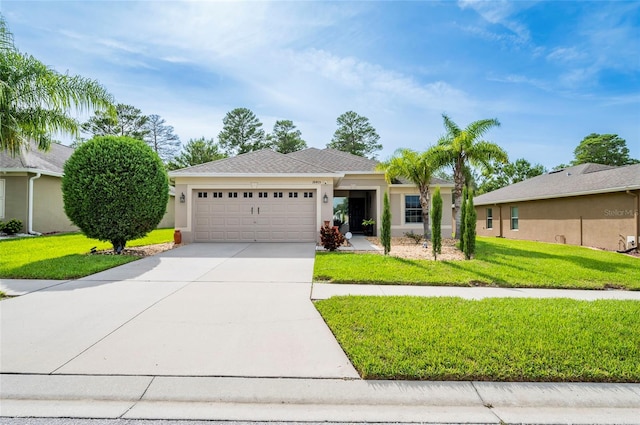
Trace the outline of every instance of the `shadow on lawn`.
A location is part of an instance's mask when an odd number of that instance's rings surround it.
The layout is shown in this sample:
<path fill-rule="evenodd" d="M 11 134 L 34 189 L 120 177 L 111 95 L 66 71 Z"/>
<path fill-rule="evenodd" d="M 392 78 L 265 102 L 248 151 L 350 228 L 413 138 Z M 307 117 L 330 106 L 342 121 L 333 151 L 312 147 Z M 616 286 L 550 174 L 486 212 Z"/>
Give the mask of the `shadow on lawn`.
<path fill-rule="evenodd" d="M 65 256 L 32 262 L 10 270 L 2 277 L 9 279 L 42 279 L 42 276 L 46 275 L 47 279 L 64 280 L 81 278 L 110 268 L 125 264 L 141 258 L 130 256 L 71 254 Z"/>

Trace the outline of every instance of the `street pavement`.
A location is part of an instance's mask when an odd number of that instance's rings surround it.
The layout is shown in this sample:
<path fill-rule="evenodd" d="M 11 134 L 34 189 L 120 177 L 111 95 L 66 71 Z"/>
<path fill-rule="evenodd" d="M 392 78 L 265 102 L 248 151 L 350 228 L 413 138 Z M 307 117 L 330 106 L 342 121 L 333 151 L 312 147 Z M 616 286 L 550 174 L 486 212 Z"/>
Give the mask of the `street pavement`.
<path fill-rule="evenodd" d="M 375 381 L 361 380 L 310 300 L 345 294 L 487 297 L 504 296 L 640 299 L 637 293 L 624 291 L 558 291 L 487 288 L 450 288 L 311 284 L 315 246 L 311 244 L 191 244 L 75 281 L 0 281 L 2 291 L 23 295 L 0 302 L 0 416 L 4 419 L 14 417 L 75 418 L 302 422 L 487 423 L 541 423 L 545 424 L 594 423 L 640 424 L 640 384 L 447 382 Z"/>

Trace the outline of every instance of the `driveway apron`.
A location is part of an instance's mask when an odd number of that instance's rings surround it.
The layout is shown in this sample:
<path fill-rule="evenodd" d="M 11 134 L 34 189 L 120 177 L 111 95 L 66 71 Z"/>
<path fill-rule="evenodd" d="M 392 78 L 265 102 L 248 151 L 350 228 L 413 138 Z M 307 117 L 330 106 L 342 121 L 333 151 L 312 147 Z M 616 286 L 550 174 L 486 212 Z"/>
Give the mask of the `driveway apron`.
<path fill-rule="evenodd" d="M 291 243 L 227 244 L 191 244 L 81 279 L 64 283 L 0 303 L 1 325 L 0 372 L 5 373 L 33 373 L 111 375 L 280 377 L 313 378 L 358 378 L 357 374 L 309 299 L 315 250 L 313 244 Z"/>

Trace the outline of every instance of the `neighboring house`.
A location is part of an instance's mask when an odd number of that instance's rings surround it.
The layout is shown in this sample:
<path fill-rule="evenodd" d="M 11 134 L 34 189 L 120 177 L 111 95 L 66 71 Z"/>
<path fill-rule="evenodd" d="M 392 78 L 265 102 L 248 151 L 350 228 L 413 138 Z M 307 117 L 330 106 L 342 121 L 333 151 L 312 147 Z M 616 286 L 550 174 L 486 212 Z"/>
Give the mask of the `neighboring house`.
<path fill-rule="evenodd" d="M 582 164 L 535 177 L 473 198 L 477 213 L 477 234 L 481 236 L 495 236 L 507 238 L 571 244 L 614 250 L 624 250 L 637 245 L 639 237 L 640 181 L 640 164 L 618 167 L 595 164 Z"/>
<path fill-rule="evenodd" d="M 175 184 L 176 196 L 181 202 L 176 202 L 176 227 L 186 242 L 235 241 L 251 242 L 256 241 L 318 241 L 320 228 L 325 220 L 334 223 L 344 232 L 361 233 L 363 229 L 362 220 L 370 219 L 376 220 L 375 231 L 379 228 L 384 192 L 389 191 L 392 216 L 392 235 L 399 236 L 408 231 L 423 233 L 417 187 L 412 184 L 386 184 L 383 172 L 376 171 L 376 161 L 336 150 L 310 148 L 285 155 L 266 149 L 170 172 L 169 176 Z M 444 205 L 452 205 L 451 191 L 453 183 L 434 178 L 432 185 L 441 187 Z M 442 227 L 444 235 L 451 234 L 452 218 L 450 214 L 443 214 Z"/>
<path fill-rule="evenodd" d="M 34 233 L 50 233 L 78 231 L 65 214 L 61 186 L 64 164 L 73 153 L 74 149 L 64 145 L 53 143 L 48 151 L 40 151 L 33 144 L 28 150 L 24 149 L 16 156 L 4 151 L 0 151 L 0 221 L 7 221 L 18 218 L 23 224 L 23 232 Z M 158 227 L 173 227 L 174 197 L 170 196 L 166 214 Z"/>

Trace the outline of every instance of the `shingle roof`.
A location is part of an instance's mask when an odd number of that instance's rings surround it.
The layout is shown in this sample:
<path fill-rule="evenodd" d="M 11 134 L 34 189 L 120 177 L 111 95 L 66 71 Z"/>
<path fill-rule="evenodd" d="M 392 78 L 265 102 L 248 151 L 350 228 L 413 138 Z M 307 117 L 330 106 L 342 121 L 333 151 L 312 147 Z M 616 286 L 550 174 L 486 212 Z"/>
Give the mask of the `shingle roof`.
<path fill-rule="evenodd" d="M 319 174 L 329 174 L 333 171 L 319 165 L 299 160 L 293 157 L 279 153 L 269 149 L 261 150 L 247 153 L 174 171 L 169 174 L 173 176 L 201 175 L 212 174 Z"/>
<path fill-rule="evenodd" d="M 28 149 L 22 149 L 19 155 L 14 156 L 10 153 L 5 151 L 0 151 L 0 170 L 4 171 L 29 170 L 37 171 L 56 176 L 61 176 L 63 173 L 64 164 L 69 157 L 73 154 L 74 149 L 61 144 L 52 143 L 48 151 L 41 151 L 32 143 Z"/>
<path fill-rule="evenodd" d="M 474 205 L 482 205 L 572 196 L 640 189 L 640 164 L 636 164 L 622 167 L 614 167 L 598 164 L 582 164 L 576 166 L 538 176 L 479 196 L 474 198 Z"/>
<path fill-rule="evenodd" d="M 326 148 L 326 149 L 309 148 L 302 150 L 287 154 L 287 156 L 310 163 L 315 164 L 335 172 L 373 172 L 378 163 L 377 161 L 362 157 L 338 150 Z"/>

